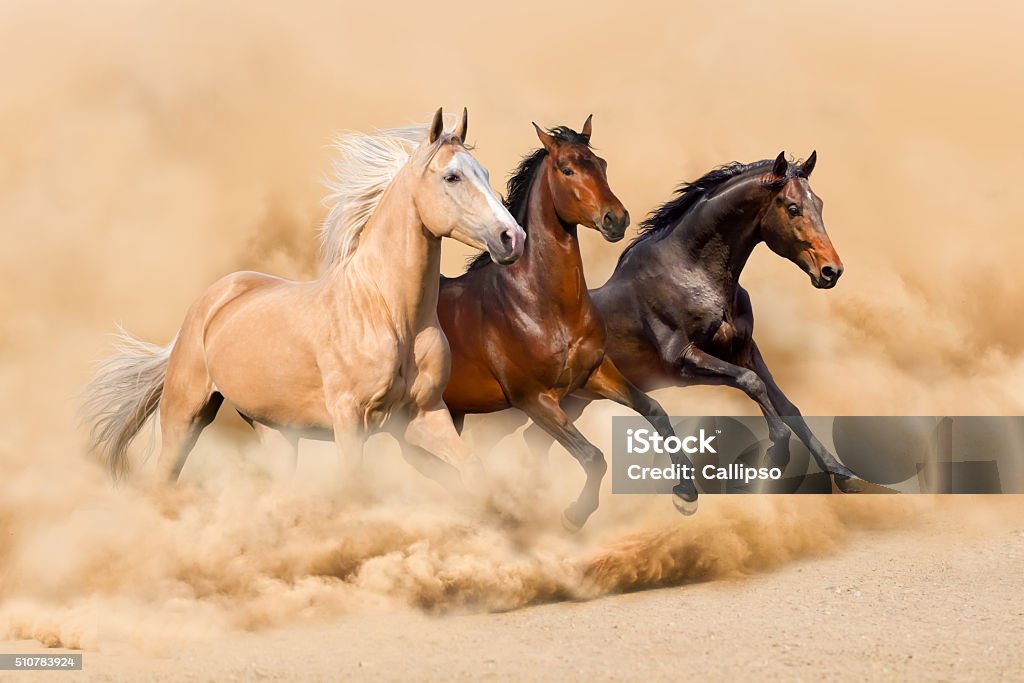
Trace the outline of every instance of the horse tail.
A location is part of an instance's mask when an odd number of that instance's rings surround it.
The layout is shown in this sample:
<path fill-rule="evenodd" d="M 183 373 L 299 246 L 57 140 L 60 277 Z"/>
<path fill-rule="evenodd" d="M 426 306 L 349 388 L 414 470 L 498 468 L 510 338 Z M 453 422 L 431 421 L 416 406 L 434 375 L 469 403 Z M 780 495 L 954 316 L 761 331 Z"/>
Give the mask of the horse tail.
<path fill-rule="evenodd" d="M 82 401 L 82 419 L 89 429 L 90 450 L 102 455 L 115 479 L 128 472 L 129 466 L 127 455 L 128 448 L 141 429 L 158 408 L 162 395 L 169 357 L 175 341 L 164 348 L 134 339 L 121 328 L 117 338 L 115 353 L 101 362 L 97 372 L 87 387 Z"/>

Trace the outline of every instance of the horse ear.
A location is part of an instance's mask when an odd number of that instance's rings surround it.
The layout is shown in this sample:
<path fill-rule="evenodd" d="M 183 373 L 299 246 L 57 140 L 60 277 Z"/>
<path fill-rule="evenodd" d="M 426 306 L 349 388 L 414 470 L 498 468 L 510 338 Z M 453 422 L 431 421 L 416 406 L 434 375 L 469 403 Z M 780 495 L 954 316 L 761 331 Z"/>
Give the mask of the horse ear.
<path fill-rule="evenodd" d="M 785 177 L 788 167 L 788 163 L 785 155 L 785 151 L 781 151 L 775 160 L 772 170 L 773 175 L 779 178 Z"/>
<path fill-rule="evenodd" d="M 468 127 L 468 110 L 464 107 L 461 120 L 454 132 L 461 142 L 465 143 Z"/>
<path fill-rule="evenodd" d="M 586 138 L 587 142 L 589 143 L 592 133 L 592 115 L 593 114 L 589 115 L 584 124 L 581 131 L 581 135 Z"/>
<path fill-rule="evenodd" d="M 800 175 L 808 179 L 816 164 L 816 150 L 811 152 L 811 154 L 801 166 L 800 171 Z"/>
<path fill-rule="evenodd" d="M 554 137 L 547 133 L 534 122 L 532 122 L 540 141 L 549 154 L 553 154 L 557 145 L 557 142 Z"/>
<path fill-rule="evenodd" d="M 435 113 L 430 127 L 428 141 L 432 144 L 440 137 L 443 132 L 443 108 L 439 107 Z"/>

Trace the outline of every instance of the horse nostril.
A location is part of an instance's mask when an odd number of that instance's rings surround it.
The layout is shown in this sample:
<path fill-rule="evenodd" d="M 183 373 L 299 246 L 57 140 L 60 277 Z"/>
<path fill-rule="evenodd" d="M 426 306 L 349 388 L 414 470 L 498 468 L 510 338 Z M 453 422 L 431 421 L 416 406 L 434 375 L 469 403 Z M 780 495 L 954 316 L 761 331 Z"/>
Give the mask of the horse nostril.
<path fill-rule="evenodd" d="M 514 243 L 514 236 L 511 230 L 504 230 L 500 235 L 501 242 L 506 247 Z"/>
<path fill-rule="evenodd" d="M 622 221 L 623 225 L 624 228 L 629 226 L 630 222 L 630 215 L 628 211 L 629 210 L 624 210 Z"/>
<path fill-rule="evenodd" d="M 603 227 L 609 229 L 613 227 L 615 223 L 615 219 L 613 214 L 609 211 L 604 215 L 603 220 Z"/>
<path fill-rule="evenodd" d="M 838 278 L 841 271 L 831 265 L 826 265 L 821 268 L 821 277 L 827 281 L 831 282 Z"/>

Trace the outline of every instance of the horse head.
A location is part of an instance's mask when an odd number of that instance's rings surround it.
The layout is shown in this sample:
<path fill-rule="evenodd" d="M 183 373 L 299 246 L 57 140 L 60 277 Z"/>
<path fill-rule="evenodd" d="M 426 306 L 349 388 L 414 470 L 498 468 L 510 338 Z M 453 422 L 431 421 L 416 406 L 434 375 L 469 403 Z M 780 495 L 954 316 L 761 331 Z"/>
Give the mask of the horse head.
<path fill-rule="evenodd" d="M 550 159 L 548 182 L 556 213 L 563 222 L 598 230 L 607 241 L 614 242 L 621 240 L 630 221 L 628 211 L 610 189 L 607 177 L 607 162 L 595 154 L 590 146 L 592 131 L 592 116 L 589 116 L 579 134 L 564 126 L 546 132 L 534 123 L 537 134 Z"/>
<path fill-rule="evenodd" d="M 415 204 L 426 229 L 436 237 L 450 237 L 476 248 L 487 251 L 494 262 L 502 265 L 514 262 L 522 254 L 526 233 L 510 214 L 489 184 L 489 174 L 465 146 L 468 118 L 465 108 L 460 122 L 451 134 L 444 131 L 442 110 L 438 108 L 424 141 L 416 151 L 421 170 L 413 191 Z"/>
<path fill-rule="evenodd" d="M 773 191 L 773 196 L 761 219 L 761 235 L 772 251 L 794 262 L 807 274 L 816 288 L 827 289 L 834 287 L 845 269 L 826 231 L 822 217 L 822 200 L 810 189 L 809 178 L 816 163 L 816 151 L 801 164 L 789 164 L 783 151 L 776 159 L 769 174 L 765 178 L 765 182 Z"/>

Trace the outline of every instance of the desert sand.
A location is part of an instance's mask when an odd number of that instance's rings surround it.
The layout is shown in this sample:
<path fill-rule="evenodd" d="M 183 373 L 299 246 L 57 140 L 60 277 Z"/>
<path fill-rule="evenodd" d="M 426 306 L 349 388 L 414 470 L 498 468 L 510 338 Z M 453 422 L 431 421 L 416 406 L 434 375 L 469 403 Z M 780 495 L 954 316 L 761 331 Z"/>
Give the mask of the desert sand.
<path fill-rule="evenodd" d="M 680 674 L 717 682 L 761 678 L 777 680 L 1017 680 L 1024 675 L 1024 655 L 1019 646 L 1024 607 L 1024 580 L 1019 569 L 1024 553 L 1024 500 L 1006 498 L 935 501 L 905 526 L 858 530 L 843 541 L 841 551 L 788 563 L 772 570 L 580 602 L 555 602 L 499 613 L 432 614 L 408 610 L 337 618 L 328 623 L 223 635 L 161 647 L 157 653 L 86 653 L 83 672 L 12 675 L 11 680 L 267 681 L 398 680 L 678 680 Z M 55 653 L 31 641 L 0 642 L 0 651 Z"/>

